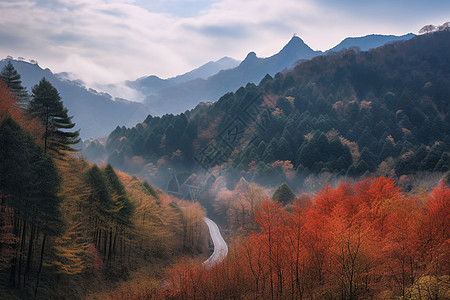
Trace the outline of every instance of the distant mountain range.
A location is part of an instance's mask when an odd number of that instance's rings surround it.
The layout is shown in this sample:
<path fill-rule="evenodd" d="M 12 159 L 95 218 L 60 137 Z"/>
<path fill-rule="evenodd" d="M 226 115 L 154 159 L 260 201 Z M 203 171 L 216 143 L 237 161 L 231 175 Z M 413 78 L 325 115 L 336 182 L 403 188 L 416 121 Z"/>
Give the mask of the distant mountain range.
<path fill-rule="evenodd" d="M 200 78 L 201 79 L 206 79 L 222 70 L 230 69 L 239 65 L 240 61 L 228 57 L 224 57 L 215 62 L 211 61 L 203 65 L 198 68 L 181 75 L 167 79 L 162 79 L 154 75 L 150 76 L 146 76 L 133 81 L 126 81 L 127 86 L 136 90 L 142 94 L 147 95 L 156 94 L 167 88 L 172 87 L 172 86 Z"/>
<path fill-rule="evenodd" d="M 414 37 L 415 35 L 411 33 L 400 36 L 390 35 L 376 35 L 374 34 L 361 37 L 350 37 L 345 39 L 337 45 L 326 52 L 338 52 L 344 49 L 354 47 L 358 47 L 362 51 L 367 51 L 378 47 L 382 45 L 397 41 L 408 40 Z"/>
<path fill-rule="evenodd" d="M 273 76 L 277 73 L 290 69 L 302 60 L 307 60 L 319 55 L 322 55 L 331 51 L 335 52 L 348 48 L 356 47 L 364 51 L 393 42 L 412 38 L 415 35 L 411 33 L 403 36 L 385 35 L 371 35 L 354 38 L 347 38 L 339 44 L 326 52 L 312 50 L 301 38 L 294 36 L 280 52 L 270 57 L 264 58 L 258 58 L 254 52 L 250 52 L 244 60 L 236 67 L 221 71 L 207 78 L 199 77 L 189 81 L 184 81 L 174 84 L 176 80 L 163 80 L 155 76 L 144 77 L 134 82 L 129 82 L 128 86 L 138 85 L 138 91 L 147 95 L 144 103 L 148 105 L 152 115 L 162 115 L 166 113 L 180 113 L 192 108 L 201 102 L 213 102 L 226 92 L 234 91 L 248 83 L 258 83 L 267 74 Z M 186 74 L 178 77 L 187 78 Z"/>
<path fill-rule="evenodd" d="M 111 96 L 107 94 L 97 92 L 79 85 L 76 82 L 63 80 L 54 74 L 48 69 L 42 69 L 39 65 L 17 60 L 11 60 L 14 67 L 21 76 L 22 84 L 31 93 L 31 88 L 38 83 L 44 77 L 52 83 L 52 84 L 59 92 L 64 104 L 69 109 L 69 115 L 74 116 L 73 120 L 76 124 L 76 129 L 81 129 L 80 134 L 83 139 L 89 138 L 95 136 L 107 136 L 117 125 L 133 126 L 144 119 L 148 115 L 149 111 L 146 106 L 140 103 L 119 99 L 113 100 Z M 0 60 L 0 70 L 3 68 L 9 59 Z"/>
<path fill-rule="evenodd" d="M 410 39 L 415 34 L 408 34 L 403 36 L 383 35 L 370 35 L 362 37 L 345 39 L 340 44 L 325 52 L 312 50 L 301 38 L 294 36 L 283 48 L 278 54 L 265 58 L 258 58 L 254 52 L 250 52 L 242 62 L 226 57 L 214 62 L 209 62 L 196 69 L 181 75 L 167 79 L 162 79 L 154 75 L 140 78 L 136 80 L 124 83 L 145 97 L 144 104 L 120 99 L 114 99 L 108 94 L 85 88 L 80 81 L 70 81 L 64 79 L 64 73 L 54 74 L 48 69 L 43 69 L 36 64 L 15 60 L 11 61 L 22 77 L 23 84 L 31 92 L 31 87 L 38 83 L 42 77 L 46 77 L 59 91 L 66 107 L 69 109 L 69 114 L 74 116 L 74 121 L 81 130 L 81 135 L 83 139 L 95 136 L 105 136 L 117 126 L 133 126 L 150 114 L 154 116 L 170 113 L 177 114 L 193 108 L 202 102 L 215 102 L 225 93 L 234 91 L 248 83 L 259 83 L 266 74 L 273 76 L 277 73 L 292 69 L 298 62 L 346 48 L 358 47 L 363 51 L 396 41 Z M 6 64 L 7 59 L 0 60 L 0 69 Z"/>
<path fill-rule="evenodd" d="M 450 31 L 421 35 L 406 41 L 385 45 L 369 51 L 345 51 L 338 54 L 322 55 L 299 64 L 292 70 L 273 76 L 265 76 L 258 85 L 249 84 L 225 95 L 211 105 L 199 105 L 194 109 L 178 115 L 149 116 L 134 128 L 116 128 L 103 144 L 95 143 L 88 145 L 84 154 L 91 159 L 103 159 L 122 171 L 139 175 L 162 188 L 175 173 L 203 174 L 206 170 L 216 178 L 222 177 L 231 190 L 241 177 L 260 184 L 275 186 L 288 180 L 297 183 L 310 174 L 331 173 L 355 177 L 373 175 L 409 178 L 418 172 L 436 172 L 442 174 L 450 170 L 450 54 Z M 220 72 L 207 81 L 245 67 L 255 70 L 270 59 L 261 60 L 251 53 L 236 69 Z M 300 39 L 294 38 L 292 43 L 299 43 Z"/>

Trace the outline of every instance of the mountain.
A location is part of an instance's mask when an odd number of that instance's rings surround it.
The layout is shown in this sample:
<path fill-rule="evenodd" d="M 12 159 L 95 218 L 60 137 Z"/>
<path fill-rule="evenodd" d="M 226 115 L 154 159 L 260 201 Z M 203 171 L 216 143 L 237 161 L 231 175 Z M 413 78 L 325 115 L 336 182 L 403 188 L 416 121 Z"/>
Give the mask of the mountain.
<path fill-rule="evenodd" d="M 412 176 L 418 172 L 445 172 L 450 170 L 450 54 L 450 31 L 418 36 L 406 41 L 392 43 L 366 52 L 344 51 L 337 55 L 324 55 L 302 62 L 289 72 L 272 77 L 267 74 L 258 86 L 249 84 L 223 96 L 215 103 L 200 106 L 179 115 L 149 116 L 134 128 L 117 127 L 109 136 L 103 151 L 108 162 L 126 172 L 137 173 L 163 188 L 170 175 L 179 172 L 208 172 L 216 176 L 224 176 L 230 184 L 235 183 L 240 177 L 263 184 L 275 185 L 299 175 L 299 181 L 306 174 L 332 173 L 354 177 L 371 174 L 399 177 L 403 175 Z M 260 60 L 252 53 L 240 66 L 255 65 Z"/>
<path fill-rule="evenodd" d="M 205 64 L 198 68 L 184 74 L 168 79 L 174 83 L 181 83 L 196 79 L 198 78 L 205 79 L 221 71 L 234 68 L 240 64 L 241 62 L 229 57 L 224 57 L 215 62 L 211 61 Z"/>
<path fill-rule="evenodd" d="M 143 77 L 133 81 L 126 81 L 125 84 L 129 87 L 134 89 L 138 91 L 144 95 L 150 95 L 158 93 L 166 88 L 170 87 L 176 83 L 174 83 L 166 79 L 162 79 L 154 75 Z"/>
<path fill-rule="evenodd" d="M 236 67 L 240 62 L 228 57 L 224 57 L 215 62 L 211 61 L 203 65 L 198 68 L 181 75 L 167 79 L 162 79 L 154 75 L 143 77 L 133 81 L 127 81 L 126 85 L 138 91 L 144 95 L 149 95 L 156 94 L 167 88 L 168 88 L 174 85 L 183 83 L 188 81 L 198 79 L 196 78 L 206 79 L 210 76 L 215 74 L 222 70 L 224 70 Z"/>
<path fill-rule="evenodd" d="M 254 52 L 250 52 L 247 56 L 237 67 L 222 71 L 208 78 L 199 78 L 178 84 L 167 86 L 159 85 L 159 90 L 153 93 L 149 93 L 145 100 L 153 115 L 161 115 L 165 113 L 180 113 L 186 110 L 194 107 L 201 102 L 214 102 L 222 95 L 227 92 L 234 91 L 241 86 L 251 83 L 259 83 L 262 78 L 267 74 L 273 76 L 277 73 L 291 69 L 300 61 L 309 59 L 325 53 L 318 51 L 313 51 L 309 46 L 305 44 L 301 38 L 294 36 L 283 48 L 280 52 L 270 57 L 264 58 L 258 58 Z M 375 48 L 391 42 L 409 39 L 415 35 L 409 34 L 400 37 L 396 36 L 373 35 L 357 38 L 348 38 L 335 47 L 330 50 L 337 51 L 341 49 L 353 47 L 360 47 L 362 51 L 371 48 Z M 155 78 L 149 78 L 155 87 L 158 83 Z"/>
<path fill-rule="evenodd" d="M 48 69 L 42 69 L 39 65 L 17 60 L 10 60 L 15 68 L 21 76 L 22 84 L 31 93 L 31 88 L 38 83 L 44 77 L 51 82 L 53 86 L 57 89 L 65 105 L 69 111 L 69 115 L 74 116 L 72 121 L 76 123 L 76 129 L 81 129 L 80 134 L 83 139 L 89 138 L 95 136 L 106 136 L 118 125 L 133 126 L 148 115 L 148 110 L 143 104 L 120 99 L 113 100 L 110 95 L 103 93 L 99 93 L 91 89 L 88 90 L 76 82 L 62 80 Z M 7 63 L 8 59 L 0 60 L 0 70 Z"/>
<path fill-rule="evenodd" d="M 385 44 L 394 42 L 398 41 L 407 40 L 413 38 L 415 35 L 411 33 L 400 36 L 390 35 L 378 35 L 374 34 L 361 37 L 350 37 L 343 40 L 339 44 L 332 48 L 326 52 L 338 52 L 344 49 L 348 49 L 354 47 L 359 47 L 361 51 L 365 51 L 376 48 Z"/>
<path fill-rule="evenodd" d="M 294 36 L 283 48 L 279 53 L 267 58 L 258 58 L 254 52 L 249 53 L 245 59 L 235 68 L 221 71 L 214 75 L 206 79 L 199 78 L 163 89 L 157 95 L 150 95 L 145 99 L 145 103 L 149 106 L 153 115 L 161 115 L 165 113 L 180 113 L 186 110 L 194 107 L 201 102 L 211 102 L 215 101 L 222 95 L 227 92 L 233 91 L 249 82 L 253 83 L 257 83 L 267 74 L 272 76 L 281 71 L 291 68 L 300 60 L 309 59 L 323 53 L 319 51 L 314 51 L 308 46 L 298 37 Z"/>

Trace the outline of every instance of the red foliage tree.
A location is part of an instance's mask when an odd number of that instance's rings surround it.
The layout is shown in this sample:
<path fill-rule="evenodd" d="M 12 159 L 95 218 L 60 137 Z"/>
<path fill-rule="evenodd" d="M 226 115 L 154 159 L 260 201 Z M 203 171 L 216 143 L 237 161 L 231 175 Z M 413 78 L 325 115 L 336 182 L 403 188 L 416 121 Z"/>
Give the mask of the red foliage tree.
<path fill-rule="evenodd" d="M 34 119 L 27 115 L 25 111 L 21 108 L 19 100 L 4 83 L 0 79 L 0 121 L 4 120 L 9 115 L 13 120 L 19 124 L 21 128 L 29 132 L 35 139 L 37 143 L 41 134 L 43 129 L 41 125 Z"/>
<path fill-rule="evenodd" d="M 442 184 L 426 197 L 403 194 L 392 178 L 367 178 L 354 184 L 346 183 L 335 189 L 328 187 L 319 192 L 314 198 L 303 197 L 287 207 L 270 201 L 263 202 L 257 211 L 255 220 L 260 229 L 240 239 L 238 245 L 229 247 L 236 250 L 219 265 L 209 269 L 195 268 L 177 273 L 179 282 L 174 281 L 174 287 L 183 287 L 170 295 L 177 299 L 200 297 L 204 299 L 231 298 L 260 299 L 347 299 L 372 298 L 379 293 L 389 298 L 408 297 L 421 285 L 427 284 L 435 290 L 445 288 L 444 280 L 450 273 L 450 239 L 448 227 L 450 220 L 450 190 Z"/>

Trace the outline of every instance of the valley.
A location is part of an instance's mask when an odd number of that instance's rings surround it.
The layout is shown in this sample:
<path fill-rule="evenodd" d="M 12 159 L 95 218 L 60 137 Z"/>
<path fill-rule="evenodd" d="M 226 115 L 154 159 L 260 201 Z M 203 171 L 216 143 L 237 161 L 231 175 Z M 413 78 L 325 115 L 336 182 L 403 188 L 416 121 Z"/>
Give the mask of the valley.
<path fill-rule="evenodd" d="M 448 22 L 440 26 L 425 26 L 418 35 L 371 35 L 346 39 L 328 51 L 313 50 L 296 34 L 276 55 L 260 58 L 251 51 L 242 62 L 225 57 L 178 76 L 165 79 L 152 75 L 120 83 L 140 95 L 144 102 L 132 102 L 84 87 L 81 81 L 68 80 L 69 74 L 54 74 L 34 63 L 8 58 L 0 62 L 0 299 L 384 299 L 448 299 L 450 294 L 450 204 L 450 26 Z"/>

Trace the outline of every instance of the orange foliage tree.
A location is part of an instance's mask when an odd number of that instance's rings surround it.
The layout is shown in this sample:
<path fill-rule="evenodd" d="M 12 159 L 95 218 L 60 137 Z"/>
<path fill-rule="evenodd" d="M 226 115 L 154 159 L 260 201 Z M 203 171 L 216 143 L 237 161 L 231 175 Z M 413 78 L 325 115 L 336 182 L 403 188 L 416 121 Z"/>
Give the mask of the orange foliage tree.
<path fill-rule="evenodd" d="M 0 121 L 4 120 L 8 116 L 12 118 L 21 128 L 29 132 L 35 139 L 37 143 L 39 140 L 38 138 L 41 134 L 43 129 L 37 120 L 33 119 L 29 116 L 26 113 L 23 109 L 20 104 L 20 99 L 12 93 L 11 89 L 8 87 L 0 80 Z"/>
<path fill-rule="evenodd" d="M 195 296 L 204 299 L 228 298 L 263 299 L 348 299 L 373 298 L 381 295 L 386 298 L 421 296 L 426 285 L 431 296 L 445 297 L 445 288 L 448 287 L 450 242 L 448 226 L 450 219 L 450 189 L 442 184 L 427 195 L 411 195 L 403 193 L 391 178 L 380 177 L 367 179 L 353 184 L 345 183 L 334 189 L 327 187 L 312 198 L 307 196 L 296 200 L 291 206 L 284 207 L 279 203 L 266 200 L 259 206 L 255 216 L 259 228 L 236 242 L 226 260 L 212 268 L 192 267 L 185 264 L 176 266 L 179 282 L 172 282 L 167 288 L 172 299 L 191 299 Z"/>

